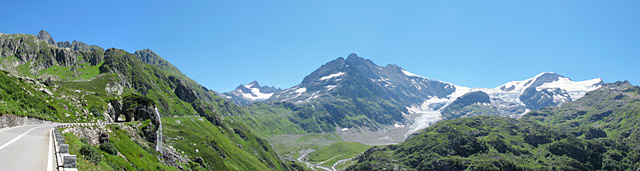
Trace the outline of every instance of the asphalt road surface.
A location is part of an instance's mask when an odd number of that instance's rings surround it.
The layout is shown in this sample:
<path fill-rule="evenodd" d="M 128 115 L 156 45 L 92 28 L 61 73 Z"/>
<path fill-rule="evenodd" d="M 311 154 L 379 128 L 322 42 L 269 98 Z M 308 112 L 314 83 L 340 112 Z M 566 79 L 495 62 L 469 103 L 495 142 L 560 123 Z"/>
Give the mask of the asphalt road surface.
<path fill-rule="evenodd" d="M 53 140 L 50 138 L 51 130 L 57 125 L 51 124 L 49 125 L 41 125 L 21 126 L 0 130 L 0 171 L 8 170 L 33 171 L 43 171 L 54 170 L 56 164 L 55 157 L 55 152 L 53 146 Z"/>

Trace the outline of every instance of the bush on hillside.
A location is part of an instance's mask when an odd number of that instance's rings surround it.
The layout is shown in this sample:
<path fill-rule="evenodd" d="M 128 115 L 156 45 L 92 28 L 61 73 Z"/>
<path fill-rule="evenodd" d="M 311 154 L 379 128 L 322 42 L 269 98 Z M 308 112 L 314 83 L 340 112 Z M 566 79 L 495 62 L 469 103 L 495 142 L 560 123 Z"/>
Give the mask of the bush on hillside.
<path fill-rule="evenodd" d="M 96 164 L 100 163 L 102 159 L 102 157 L 99 151 L 95 148 L 89 145 L 83 145 L 79 151 L 79 152 L 83 157 L 83 158 Z"/>

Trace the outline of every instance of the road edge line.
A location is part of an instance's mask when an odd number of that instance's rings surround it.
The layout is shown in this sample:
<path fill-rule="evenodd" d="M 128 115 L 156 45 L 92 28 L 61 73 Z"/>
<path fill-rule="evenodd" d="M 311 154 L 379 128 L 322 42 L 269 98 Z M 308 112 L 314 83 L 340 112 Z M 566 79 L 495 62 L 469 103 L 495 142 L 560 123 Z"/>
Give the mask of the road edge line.
<path fill-rule="evenodd" d="M 52 128 L 49 133 L 50 133 L 49 138 L 49 147 L 47 161 L 47 171 L 52 171 L 52 163 L 51 159 L 52 153 L 53 140 L 52 136 L 54 136 L 53 132 L 54 128 Z"/>

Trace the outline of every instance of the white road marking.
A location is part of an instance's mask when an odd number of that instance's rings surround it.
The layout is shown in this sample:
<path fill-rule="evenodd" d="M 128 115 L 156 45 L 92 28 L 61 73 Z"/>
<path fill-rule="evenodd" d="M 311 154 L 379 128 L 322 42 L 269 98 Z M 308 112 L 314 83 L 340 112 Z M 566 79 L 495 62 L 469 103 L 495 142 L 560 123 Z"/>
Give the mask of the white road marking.
<path fill-rule="evenodd" d="M 50 132 L 49 139 L 49 145 L 48 156 L 47 167 L 47 171 L 52 171 L 52 159 L 51 161 L 52 151 L 53 141 L 52 136 L 54 136 L 54 134 L 53 129 L 54 131 L 53 127 Z"/>
<path fill-rule="evenodd" d="M 0 150 L 6 147 L 16 141 L 23 137 L 28 133 L 34 129 L 43 127 L 45 126 L 41 126 L 39 127 L 35 127 L 30 129 L 17 137 L 6 143 L 4 145 L 0 146 Z"/>

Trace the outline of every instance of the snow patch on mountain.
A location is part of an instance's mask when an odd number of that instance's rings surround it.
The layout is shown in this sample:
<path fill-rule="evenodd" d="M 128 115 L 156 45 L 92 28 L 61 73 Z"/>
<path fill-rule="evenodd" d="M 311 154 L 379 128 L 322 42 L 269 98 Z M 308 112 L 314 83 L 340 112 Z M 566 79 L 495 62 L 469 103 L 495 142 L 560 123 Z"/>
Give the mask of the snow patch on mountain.
<path fill-rule="evenodd" d="M 339 77 L 345 74 L 345 72 L 340 72 L 332 74 L 331 74 L 327 76 L 322 77 L 318 80 L 326 80 L 334 78 Z"/>
<path fill-rule="evenodd" d="M 274 87 L 266 86 L 260 86 L 256 80 L 246 85 L 240 85 L 233 91 L 228 92 L 224 93 L 221 93 L 221 96 L 237 104 L 242 105 L 246 105 L 258 101 L 263 101 L 268 99 L 277 92 L 282 90 Z"/>
<path fill-rule="evenodd" d="M 301 93 L 299 94 L 306 92 L 307 89 L 304 87 L 300 88 L 299 88 L 294 91 L 297 93 Z"/>
<path fill-rule="evenodd" d="M 262 93 L 259 88 L 251 88 L 247 87 L 248 85 L 244 86 L 246 87 L 252 92 L 250 93 L 242 93 L 242 96 L 248 99 L 255 100 L 253 101 L 260 100 L 265 100 L 271 97 L 274 93 Z"/>
<path fill-rule="evenodd" d="M 333 89 L 338 86 L 336 85 L 328 85 L 326 86 L 327 90 L 328 91 Z"/>
<path fill-rule="evenodd" d="M 580 98 L 584 96 L 586 93 L 594 90 L 601 87 L 601 85 L 602 79 L 598 78 L 584 81 L 575 82 L 571 80 L 568 78 L 559 78 L 559 80 L 557 81 L 546 83 L 536 88 L 539 92 L 541 89 L 550 88 L 559 88 L 567 91 L 572 100 L 575 100 Z"/>

